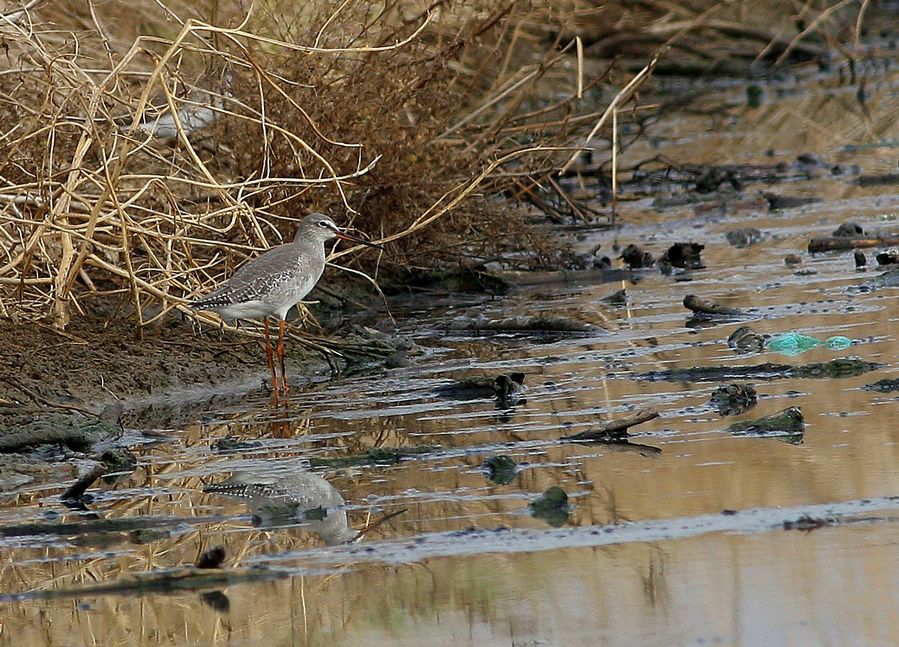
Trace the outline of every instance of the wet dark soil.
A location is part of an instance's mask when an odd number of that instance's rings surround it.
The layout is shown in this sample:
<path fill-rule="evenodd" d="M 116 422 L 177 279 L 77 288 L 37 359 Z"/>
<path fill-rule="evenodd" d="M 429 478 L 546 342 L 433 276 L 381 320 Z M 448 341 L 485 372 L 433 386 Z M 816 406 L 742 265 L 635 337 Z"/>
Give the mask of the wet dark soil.
<path fill-rule="evenodd" d="M 256 366 L 263 357 L 261 345 L 223 337 L 214 329 L 198 331 L 176 318 L 168 320 L 164 326 L 144 331 L 139 339 L 133 323 L 92 317 L 80 317 L 73 320 L 64 333 L 40 323 L 16 323 L 7 319 L 0 319 L 0 343 L 5 349 L 3 362 L 0 366 L 0 406 L 3 414 L 43 411 L 47 408 L 75 408 L 98 412 L 106 402 L 128 398 L 143 398 L 171 394 L 175 389 L 189 385 L 215 385 L 248 375 L 248 367 Z"/>
<path fill-rule="evenodd" d="M 48 442 L 75 450 L 88 449 L 97 438 L 90 429 L 97 419 L 140 428 L 153 428 L 185 422 L 211 403 L 223 404 L 244 398 L 248 393 L 268 391 L 268 375 L 261 341 L 238 334 L 224 334 L 214 327 L 199 328 L 175 316 L 160 326 L 144 329 L 140 335 L 132 322 L 90 316 L 75 318 L 63 333 L 39 322 L 18 323 L 0 318 L 0 345 L 5 349 L 0 368 L 0 452 L 22 452 Z M 329 368 L 322 357 L 295 344 L 288 344 L 289 376 L 302 380 L 315 373 L 327 374 Z"/>

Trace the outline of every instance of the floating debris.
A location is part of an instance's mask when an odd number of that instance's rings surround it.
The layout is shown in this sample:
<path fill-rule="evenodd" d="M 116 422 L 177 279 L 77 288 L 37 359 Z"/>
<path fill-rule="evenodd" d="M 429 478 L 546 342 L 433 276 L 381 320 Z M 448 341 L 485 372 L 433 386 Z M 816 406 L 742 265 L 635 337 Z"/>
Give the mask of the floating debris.
<path fill-rule="evenodd" d="M 700 255 L 705 246 L 697 243 L 689 242 L 687 243 L 676 243 L 669 248 L 663 257 L 664 260 L 672 266 L 687 269 L 700 269 L 705 267 L 702 263 Z"/>
<path fill-rule="evenodd" d="M 757 392 L 755 388 L 749 385 L 731 383 L 733 384 L 719 385 L 712 394 L 710 399 L 710 403 L 720 415 L 738 415 L 748 410 L 756 405 L 757 401 Z"/>
<path fill-rule="evenodd" d="M 438 386 L 435 391 L 440 396 L 466 400 L 494 397 L 501 403 L 517 403 L 517 399 L 526 389 L 524 383 L 525 375 L 521 371 L 493 376 L 473 376 L 457 379 L 450 383 Z"/>
<path fill-rule="evenodd" d="M 600 301 L 614 305 L 626 305 L 628 301 L 628 295 L 625 289 L 620 289 L 604 297 L 600 298 Z"/>
<path fill-rule="evenodd" d="M 149 515 L 139 517 L 99 519 L 58 523 L 28 523 L 0 527 L 0 538 L 41 538 L 98 535 L 108 533 L 130 533 L 134 531 L 155 530 L 220 522 L 224 519 L 218 516 L 196 517 L 166 517 Z"/>
<path fill-rule="evenodd" d="M 499 485 L 504 485 L 512 482 L 515 478 L 518 472 L 517 464 L 512 458 L 506 455 L 498 455 L 485 460 L 482 466 L 487 472 L 487 478 L 491 481 Z"/>
<path fill-rule="evenodd" d="M 228 436 L 215 440 L 210 448 L 217 453 L 232 453 L 256 449 L 262 447 L 262 443 L 254 440 L 243 440 L 234 436 Z"/>
<path fill-rule="evenodd" d="M 730 348 L 738 352 L 745 353 L 762 352 L 767 336 L 756 333 L 748 326 L 741 326 L 734 331 L 727 339 L 727 343 Z"/>
<path fill-rule="evenodd" d="M 817 518 L 807 515 L 803 515 L 794 520 L 785 520 L 782 524 L 783 530 L 794 530 L 809 531 L 836 524 L 838 520 L 834 518 Z"/>
<path fill-rule="evenodd" d="M 649 268 L 655 264 L 655 260 L 652 254 L 635 244 L 629 244 L 623 251 L 619 258 L 631 269 Z"/>
<path fill-rule="evenodd" d="M 788 254 L 784 257 L 784 261 L 785 265 L 789 266 L 793 266 L 798 265 L 802 263 L 802 259 L 800 255 L 795 253 L 793 254 Z"/>
<path fill-rule="evenodd" d="M 875 174 L 861 175 L 855 179 L 855 183 L 862 187 L 887 186 L 899 184 L 899 174 L 895 173 L 887 173 L 885 174 Z"/>
<path fill-rule="evenodd" d="M 628 428 L 659 417 L 659 413 L 652 409 L 643 409 L 625 417 L 614 420 L 598 423 L 597 428 L 564 437 L 560 440 L 578 442 L 586 441 L 591 442 L 613 442 L 628 438 Z"/>
<path fill-rule="evenodd" d="M 744 313 L 738 309 L 726 307 L 693 294 L 689 294 L 684 297 L 683 302 L 684 307 L 692 311 L 695 315 L 699 315 L 711 318 L 718 317 L 727 317 L 742 316 Z"/>
<path fill-rule="evenodd" d="M 888 252 L 882 252 L 875 255 L 875 259 L 880 266 L 891 265 L 899 264 L 899 253 L 892 250 Z"/>
<path fill-rule="evenodd" d="M 765 437 L 773 437 L 781 439 L 792 444 L 797 444 L 801 442 L 804 435 L 804 417 L 799 407 L 790 407 L 776 413 L 753 420 L 735 423 L 731 424 L 728 430 L 731 434 L 739 435 Z"/>
<path fill-rule="evenodd" d="M 468 330 L 522 333 L 528 332 L 547 333 L 572 333 L 591 334 L 605 331 L 600 327 L 568 317 L 539 315 L 540 316 L 520 316 L 491 320 L 481 319 L 467 324 L 464 328 Z"/>
<path fill-rule="evenodd" d="M 894 379 L 883 379 L 873 383 L 868 384 L 863 387 L 865 390 L 884 393 L 899 391 L 899 378 Z"/>
<path fill-rule="evenodd" d="M 64 501 L 70 501 L 75 502 L 82 501 L 86 491 L 95 481 L 108 471 L 107 466 L 103 463 L 98 463 L 88 472 L 81 477 L 59 497 Z"/>
<path fill-rule="evenodd" d="M 816 347 L 824 346 L 832 350 L 842 351 L 852 346 L 853 340 L 843 336 L 833 336 L 823 340 L 796 332 L 790 332 L 772 336 L 765 341 L 765 349 L 789 356 L 794 356 Z"/>
<path fill-rule="evenodd" d="M 817 253 L 829 251 L 840 251 L 863 248 L 895 246 L 899 245 L 899 234 L 893 233 L 885 233 L 881 234 L 863 237 L 855 236 L 837 236 L 811 239 L 808 245 L 808 249 L 809 253 Z"/>
<path fill-rule="evenodd" d="M 885 272 L 868 280 L 861 286 L 854 288 L 856 290 L 867 291 L 891 287 L 899 287 L 899 268 L 893 268 Z"/>
<path fill-rule="evenodd" d="M 107 595 L 130 596 L 140 596 L 154 594 L 171 594 L 189 591 L 217 590 L 237 584 L 269 581 L 275 579 L 287 579 L 290 575 L 285 571 L 272 570 L 265 567 L 256 567 L 249 569 L 200 569 L 196 567 L 183 567 L 178 569 L 153 571 L 111 582 L 77 587 L 30 591 L 21 593 L 0 594 L 0 601 L 30 600 L 37 599 L 46 600 L 97 597 Z"/>
<path fill-rule="evenodd" d="M 737 248 L 746 248 L 758 243 L 764 239 L 764 233 L 755 228 L 739 228 L 734 230 L 728 231 L 725 235 L 727 242 L 731 245 Z"/>
<path fill-rule="evenodd" d="M 568 495 L 561 487 L 555 486 L 551 486 L 539 497 L 530 503 L 529 507 L 532 517 L 546 521 L 551 527 L 561 527 L 568 521 L 571 511 L 571 507 L 568 502 Z"/>

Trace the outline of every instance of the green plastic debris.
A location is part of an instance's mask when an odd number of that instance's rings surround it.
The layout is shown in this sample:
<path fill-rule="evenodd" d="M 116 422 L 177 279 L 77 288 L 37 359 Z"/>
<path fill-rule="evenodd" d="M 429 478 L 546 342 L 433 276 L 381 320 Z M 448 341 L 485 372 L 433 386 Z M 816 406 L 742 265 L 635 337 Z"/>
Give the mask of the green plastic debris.
<path fill-rule="evenodd" d="M 843 336 L 831 336 L 824 342 L 827 347 L 833 350 L 839 350 L 839 351 L 848 349 L 852 344 L 852 340 Z"/>
<path fill-rule="evenodd" d="M 823 341 L 814 337 L 794 332 L 790 332 L 772 337 L 765 342 L 766 349 L 786 355 L 793 356 L 822 345 L 833 350 L 844 350 L 852 346 L 852 340 L 842 336 L 833 336 Z"/>

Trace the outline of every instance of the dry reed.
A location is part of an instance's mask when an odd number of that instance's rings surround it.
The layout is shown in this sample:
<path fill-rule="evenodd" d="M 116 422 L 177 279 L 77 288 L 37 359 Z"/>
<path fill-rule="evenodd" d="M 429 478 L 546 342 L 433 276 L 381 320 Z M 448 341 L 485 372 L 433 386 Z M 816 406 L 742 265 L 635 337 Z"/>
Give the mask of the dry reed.
<path fill-rule="evenodd" d="M 398 268 L 431 267 L 435 262 L 464 256 L 482 259 L 529 244 L 541 252 L 539 236 L 489 196 L 503 193 L 525 199 L 541 182 L 567 198 L 551 176 L 614 118 L 619 122 L 666 49 L 711 29 L 727 34 L 746 2 L 716 2 L 699 12 L 660 2 L 620 3 L 489 0 L 476 5 L 446 0 L 420 1 L 206 2 L 52 3 L 33 0 L 0 16 L 6 69 L 0 70 L 0 317 L 49 318 L 58 329 L 98 304 L 127 298 L 138 327 L 155 322 L 222 280 L 245 259 L 292 236 L 297 218 L 307 211 L 324 209 L 387 244 L 390 253 L 378 262 Z M 589 53 L 605 52 L 626 35 L 645 46 L 638 74 L 618 71 Z M 805 33 L 766 33 L 746 23 L 740 34 L 768 44 L 776 57 L 810 49 Z M 829 25 L 846 2 L 838 2 L 809 17 L 808 26 Z M 331 257 L 362 268 L 348 250 Z M 599 92 L 606 84 L 614 90 L 606 99 Z"/>

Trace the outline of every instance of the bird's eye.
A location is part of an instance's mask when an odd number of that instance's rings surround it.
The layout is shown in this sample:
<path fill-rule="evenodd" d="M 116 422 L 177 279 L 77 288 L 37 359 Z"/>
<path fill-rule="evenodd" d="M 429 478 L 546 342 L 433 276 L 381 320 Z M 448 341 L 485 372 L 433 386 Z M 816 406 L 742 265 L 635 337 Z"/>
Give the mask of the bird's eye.
<path fill-rule="evenodd" d="M 324 220 L 320 220 L 317 224 L 321 227 L 328 227 L 328 222 Z"/>

